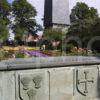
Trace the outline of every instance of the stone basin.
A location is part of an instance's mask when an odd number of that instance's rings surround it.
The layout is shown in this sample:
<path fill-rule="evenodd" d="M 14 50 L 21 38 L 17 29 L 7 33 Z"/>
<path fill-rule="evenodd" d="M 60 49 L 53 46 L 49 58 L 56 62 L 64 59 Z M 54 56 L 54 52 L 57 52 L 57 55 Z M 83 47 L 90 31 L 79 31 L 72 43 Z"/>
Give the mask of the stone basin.
<path fill-rule="evenodd" d="M 36 57 L 31 58 L 19 59 L 13 59 L 5 60 L 0 62 L 0 100 L 100 100 L 100 58 L 95 56 L 68 56 L 66 57 L 62 56 L 60 57 L 40 57 L 34 58 Z"/>

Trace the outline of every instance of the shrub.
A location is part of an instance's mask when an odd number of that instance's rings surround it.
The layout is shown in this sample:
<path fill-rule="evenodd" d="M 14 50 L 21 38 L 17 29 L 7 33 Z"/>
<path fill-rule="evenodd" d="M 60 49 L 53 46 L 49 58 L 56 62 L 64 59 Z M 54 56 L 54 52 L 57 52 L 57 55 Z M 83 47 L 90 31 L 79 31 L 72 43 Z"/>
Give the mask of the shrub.
<path fill-rule="evenodd" d="M 25 56 L 25 54 L 20 52 L 17 52 L 15 56 L 17 57 L 15 58 L 24 58 Z"/>
<path fill-rule="evenodd" d="M 74 46 L 72 45 L 74 44 L 67 44 L 66 47 L 66 52 L 69 53 L 70 53 Z"/>
<path fill-rule="evenodd" d="M 0 49 L 0 60 L 6 59 L 5 58 L 6 52 L 5 54 L 4 50 Z"/>
<path fill-rule="evenodd" d="M 61 41 L 62 39 L 62 37 L 64 33 L 60 28 L 48 28 L 50 29 L 46 29 L 44 32 L 44 36 L 48 39 L 50 40 Z"/>

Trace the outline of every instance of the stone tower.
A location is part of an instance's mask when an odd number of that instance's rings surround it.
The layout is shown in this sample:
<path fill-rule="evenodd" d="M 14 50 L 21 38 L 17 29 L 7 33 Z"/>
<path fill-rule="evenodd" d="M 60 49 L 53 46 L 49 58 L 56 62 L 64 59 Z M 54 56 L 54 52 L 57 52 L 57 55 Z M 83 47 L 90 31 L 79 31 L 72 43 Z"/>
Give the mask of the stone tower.
<path fill-rule="evenodd" d="M 68 27 L 70 23 L 69 12 L 69 0 L 45 0 L 44 15 L 44 26 L 45 28 L 52 27 Z"/>

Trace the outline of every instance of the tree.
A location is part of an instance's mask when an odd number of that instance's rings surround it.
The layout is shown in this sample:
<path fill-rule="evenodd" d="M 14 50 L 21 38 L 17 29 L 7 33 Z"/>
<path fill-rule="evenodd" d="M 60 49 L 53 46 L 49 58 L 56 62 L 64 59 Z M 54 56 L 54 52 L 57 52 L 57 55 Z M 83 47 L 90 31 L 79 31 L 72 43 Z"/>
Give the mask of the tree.
<path fill-rule="evenodd" d="M 5 40 L 3 39 L 7 39 L 8 33 L 7 25 L 9 24 L 9 20 L 8 17 L 10 10 L 11 10 L 10 5 L 7 1 L 8 0 L 0 0 L 0 39 Z"/>
<path fill-rule="evenodd" d="M 8 30 L 6 24 L 5 26 L 5 21 L 1 19 L 0 20 L 0 39 L 3 40 L 7 39 L 8 35 Z"/>
<path fill-rule="evenodd" d="M 23 33 L 28 32 L 31 30 L 34 30 L 35 25 L 36 27 L 36 22 L 34 18 L 35 17 L 37 13 L 35 8 L 29 3 L 28 4 L 27 0 L 15 0 L 12 4 L 12 9 L 15 16 L 15 23 L 16 23 L 14 27 L 14 30 L 16 34 L 16 37 L 18 35 L 19 36 L 23 36 Z"/>
<path fill-rule="evenodd" d="M 100 36 L 100 18 L 98 18 L 95 22 L 92 28 L 92 32 L 93 36 Z"/>
<path fill-rule="evenodd" d="M 11 9 L 10 8 L 10 4 L 6 1 L 8 0 L 0 0 L 0 19 L 2 19 L 6 21 L 6 25 L 8 21 L 7 15 L 8 16 Z"/>
<path fill-rule="evenodd" d="M 76 6 L 73 7 L 70 17 L 71 21 L 71 23 L 77 21 L 77 20 L 81 20 L 85 19 L 92 18 L 94 19 L 98 17 L 98 14 L 97 9 L 96 9 L 93 7 L 88 7 L 88 5 L 87 4 L 78 2 L 76 5 Z"/>
<path fill-rule="evenodd" d="M 71 27 L 70 25 L 69 32 L 67 32 L 71 35 L 79 36 L 82 40 L 83 39 L 87 37 L 89 38 L 92 37 L 92 31 L 91 33 L 92 27 L 94 24 L 96 20 L 97 18 L 98 20 L 98 13 L 96 9 L 92 7 L 88 7 L 88 5 L 84 3 L 80 3 L 78 2 L 75 7 L 73 7 L 70 17 L 71 23 Z"/>

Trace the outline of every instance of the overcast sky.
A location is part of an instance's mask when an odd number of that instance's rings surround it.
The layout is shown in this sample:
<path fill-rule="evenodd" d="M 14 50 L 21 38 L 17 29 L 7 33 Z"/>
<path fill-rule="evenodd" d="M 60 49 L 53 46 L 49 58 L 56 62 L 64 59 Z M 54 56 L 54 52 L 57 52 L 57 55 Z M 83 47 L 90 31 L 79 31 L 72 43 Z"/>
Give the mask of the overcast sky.
<path fill-rule="evenodd" d="M 43 25 L 43 21 L 41 19 L 43 18 L 44 12 L 44 0 L 26 0 L 33 5 L 33 7 L 34 5 L 36 9 L 38 13 L 38 14 L 36 18 L 37 22 L 42 25 Z M 70 4 L 69 8 L 70 6 L 70 11 L 73 7 L 74 6 L 76 5 L 76 2 L 84 2 L 90 6 L 91 7 L 95 7 L 98 11 L 100 15 L 100 0 L 69 0 L 69 6 Z M 13 0 L 7 0 L 11 3 Z M 63 1 L 64 0 L 62 0 L 62 1 Z"/>

